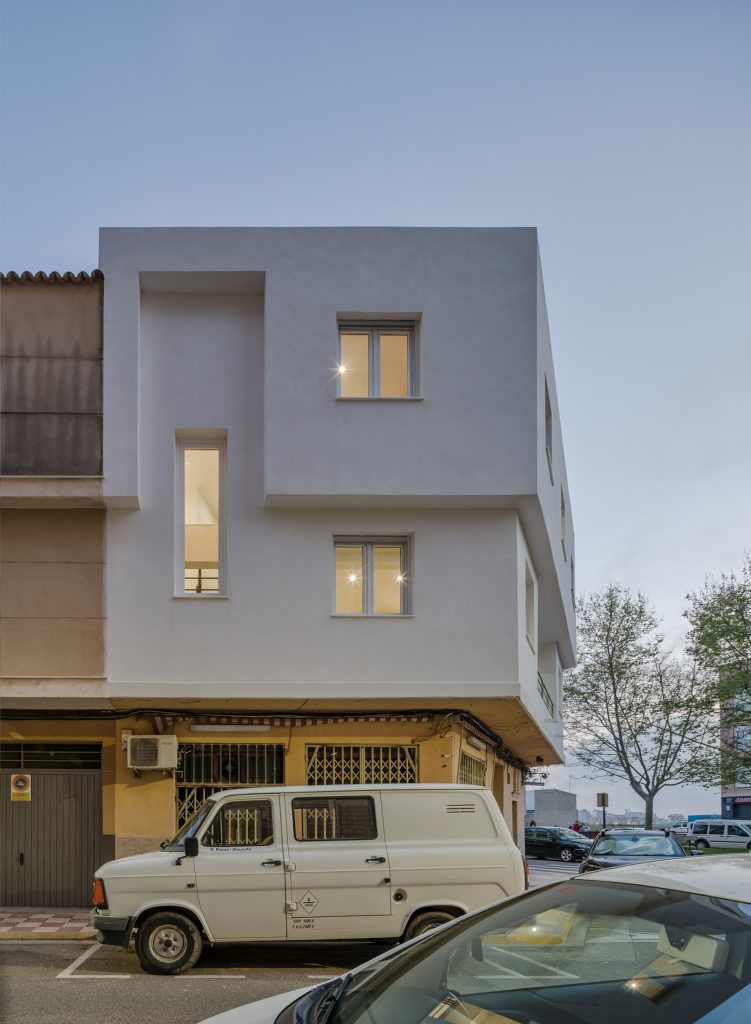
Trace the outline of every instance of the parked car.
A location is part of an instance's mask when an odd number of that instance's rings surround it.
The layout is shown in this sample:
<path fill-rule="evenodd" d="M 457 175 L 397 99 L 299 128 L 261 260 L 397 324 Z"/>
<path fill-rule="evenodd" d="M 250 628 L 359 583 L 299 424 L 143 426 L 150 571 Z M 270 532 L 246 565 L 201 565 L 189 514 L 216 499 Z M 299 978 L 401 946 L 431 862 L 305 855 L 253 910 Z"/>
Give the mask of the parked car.
<path fill-rule="evenodd" d="M 580 874 L 599 869 L 633 863 L 636 857 L 641 862 L 688 856 L 681 845 L 667 830 L 623 829 L 606 829 L 600 832 L 580 866 Z"/>
<path fill-rule="evenodd" d="M 592 841 L 569 828 L 546 827 L 525 828 L 525 851 L 528 856 L 533 856 L 543 859 L 550 857 L 559 859 L 565 862 L 571 862 L 582 858 L 588 852 Z"/>
<path fill-rule="evenodd" d="M 723 819 L 694 820 L 688 824 L 687 837 L 690 844 L 697 848 L 723 848 L 744 847 L 751 852 L 751 822 Z"/>
<path fill-rule="evenodd" d="M 152 974 L 177 974 L 195 965 L 205 944 L 300 940 L 407 939 L 501 897 L 525 891 L 524 863 L 490 789 L 465 785 L 402 785 L 287 787 L 221 791 L 210 798 L 162 851 L 128 857 L 104 864 L 96 873 L 91 921 L 102 942 L 127 948 L 132 935 L 142 968 Z"/>
<path fill-rule="evenodd" d="M 675 835 L 683 837 L 687 835 L 688 827 L 688 823 L 685 821 L 674 824 L 670 828 L 670 832 Z"/>
<path fill-rule="evenodd" d="M 634 1024 L 744 1024 L 751 1019 L 751 859 L 744 856 L 708 860 L 687 858 L 627 866 L 569 879 L 473 913 L 310 990 L 300 989 L 218 1014 L 202 1024 L 410 1024 L 444 1021 L 454 1024 Z"/>

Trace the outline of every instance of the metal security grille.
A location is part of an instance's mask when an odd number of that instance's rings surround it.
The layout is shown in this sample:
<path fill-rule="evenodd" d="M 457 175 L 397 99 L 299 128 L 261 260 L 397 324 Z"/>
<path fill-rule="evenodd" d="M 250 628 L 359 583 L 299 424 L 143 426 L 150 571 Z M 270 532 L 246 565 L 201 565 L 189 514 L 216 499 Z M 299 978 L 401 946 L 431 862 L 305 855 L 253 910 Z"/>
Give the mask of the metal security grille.
<path fill-rule="evenodd" d="M 462 751 L 460 755 L 460 759 L 458 777 L 458 783 L 472 785 L 485 786 L 486 776 L 486 766 L 485 762 L 469 755 Z"/>
<path fill-rule="evenodd" d="M 306 749 L 306 781 L 308 785 L 417 783 L 418 779 L 418 747 L 410 746 L 308 745 Z"/>
<path fill-rule="evenodd" d="M 209 796 L 224 789 L 242 786 L 256 786 L 284 783 L 284 745 L 278 744 L 231 743 L 187 743 L 178 745 L 178 766 L 176 774 L 176 805 L 177 828 L 181 828 Z"/>
<path fill-rule="evenodd" d="M 2 742 L 0 746 L 0 769 L 15 771 L 72 770 L 101 770 L 101 744 L 33 743 L 12 743 Z"/>

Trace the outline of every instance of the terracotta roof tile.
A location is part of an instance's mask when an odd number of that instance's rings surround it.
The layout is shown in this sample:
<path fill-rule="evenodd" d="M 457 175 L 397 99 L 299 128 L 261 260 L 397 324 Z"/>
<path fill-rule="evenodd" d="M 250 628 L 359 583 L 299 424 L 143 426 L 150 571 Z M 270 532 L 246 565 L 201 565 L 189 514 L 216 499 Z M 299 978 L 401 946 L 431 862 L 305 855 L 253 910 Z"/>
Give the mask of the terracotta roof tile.
<path fill-rule="evenodd" d="M 47 273 L 40 271 L 34 274 L 29 271 L 25 271 L 20 274 L 14 271 L 6 273 L 0 273 L 0 281 L 9 283 L 24 282 L 35 282 L 56 283 L 60 282 L 77 283 L 85 283 L 104 279 L 103 272 L 99 269 L 94 269 L 91 273 L 83 271 L 77 274 L 66 272 L 62 274 L 58 272 Z"/>

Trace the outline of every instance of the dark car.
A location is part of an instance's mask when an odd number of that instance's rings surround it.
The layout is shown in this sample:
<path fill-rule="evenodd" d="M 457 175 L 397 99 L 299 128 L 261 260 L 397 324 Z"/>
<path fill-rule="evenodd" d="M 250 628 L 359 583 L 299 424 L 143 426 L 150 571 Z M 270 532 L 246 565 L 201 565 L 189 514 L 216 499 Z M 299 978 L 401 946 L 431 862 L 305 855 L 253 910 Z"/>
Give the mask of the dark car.
<path fill-rule="evenodd" d="M 668 830 L 624 829 L 605 829 L 599 833 L 580 867 L 580 873 L 596 870 L 602 868 L 650 861 L 661 861 L 666 859 L 687 856 L 685 850 Z"/>
<path fill-rule="evenodd" d="M 588 853 L 592 842 L 571 829 L 555 827 L 530 827 L 525 830 L 525 851 L 528 856 L 533 856 L 543 859 L 548 857 L 560 859 L 565 862 L 569 862 L 580 859 Z"/>

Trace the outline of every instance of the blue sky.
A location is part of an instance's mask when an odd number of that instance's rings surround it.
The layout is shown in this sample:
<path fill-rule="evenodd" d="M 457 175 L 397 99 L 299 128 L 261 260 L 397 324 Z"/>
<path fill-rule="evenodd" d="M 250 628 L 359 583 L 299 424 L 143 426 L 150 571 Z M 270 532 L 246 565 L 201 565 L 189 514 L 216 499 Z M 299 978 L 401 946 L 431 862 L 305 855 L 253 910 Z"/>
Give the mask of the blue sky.
<path fill-rule="evenodd" d="M 705 574 L 737 568 L 751 543 L 751 468 L 749 456 L 751 182 L 751 6 L 745 0 L 630 2 L 454 0 L 244 2 L 177 0 L 1 3 L 0 270 L 78 270 L 96 267 L 99 225 L 536 225 L 539 230 L 577 537 L 577 585 L 591 592 L 613 579 L 645 590 L 662 614 L 670 641 L 680 643 L 685 592 L 700 585 Z M 658 800 L 658 810 L 716 810 L 716 801 L 692 791 Z M 630 790 L 613 788 L 616 807 L 636 804 Z M 576 782 L 585 806 L 601 783 Z"/>

